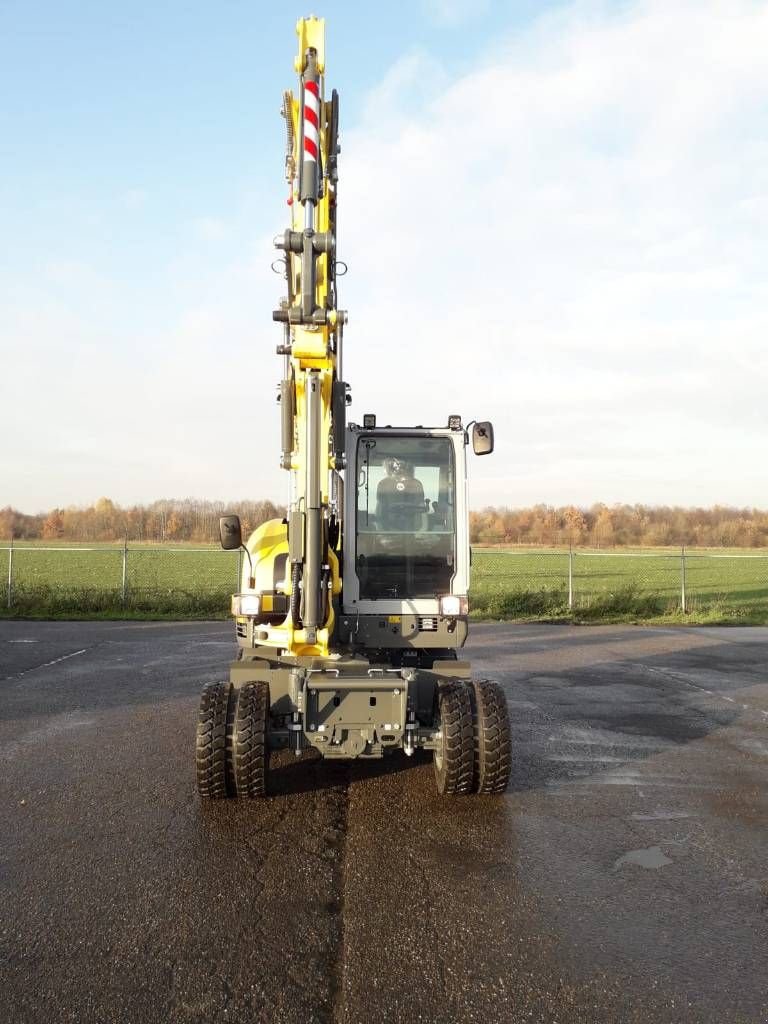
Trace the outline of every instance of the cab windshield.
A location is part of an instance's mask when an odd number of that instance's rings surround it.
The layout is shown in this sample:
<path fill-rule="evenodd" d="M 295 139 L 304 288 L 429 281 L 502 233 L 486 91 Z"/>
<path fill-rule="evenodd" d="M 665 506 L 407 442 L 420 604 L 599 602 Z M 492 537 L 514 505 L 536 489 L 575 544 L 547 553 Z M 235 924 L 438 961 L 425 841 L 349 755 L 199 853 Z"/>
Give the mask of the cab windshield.
<path fill-rule="evenodd" d="M 455 562 L 455 475 L 453 447 L 449 439 L 399 436 L 362 436 L 358 441 L 356 572 L 360 581 L 360 598 L 379 599 L 432 597 L 450 592 Z"/>

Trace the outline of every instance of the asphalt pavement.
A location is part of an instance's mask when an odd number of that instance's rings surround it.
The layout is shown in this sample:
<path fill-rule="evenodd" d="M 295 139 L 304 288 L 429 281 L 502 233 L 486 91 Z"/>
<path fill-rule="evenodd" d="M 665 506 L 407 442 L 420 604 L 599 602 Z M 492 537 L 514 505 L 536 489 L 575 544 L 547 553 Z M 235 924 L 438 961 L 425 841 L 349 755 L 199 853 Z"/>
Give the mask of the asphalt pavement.
<path fill-rule="evenodd" d="M 19 1024 L 262 1021 L 272 1024 L 414 1022 L 767 1022 L 768 1011 L 768 629 L 475 625 L 467 650 L 478 672 L 504 685 L 514 728 L 514 771 L 504 797 L 438 798 L 429 759 L 394 757 L 381 763 L 341 764 L 279 756 L 270 798 L 201 806 L 194 788 L 194 726 L 200 688 L 225 674 L 234 646 L 230 623 L 54 623 L 1 621 L 0 637 L 0 1020 Z"/>

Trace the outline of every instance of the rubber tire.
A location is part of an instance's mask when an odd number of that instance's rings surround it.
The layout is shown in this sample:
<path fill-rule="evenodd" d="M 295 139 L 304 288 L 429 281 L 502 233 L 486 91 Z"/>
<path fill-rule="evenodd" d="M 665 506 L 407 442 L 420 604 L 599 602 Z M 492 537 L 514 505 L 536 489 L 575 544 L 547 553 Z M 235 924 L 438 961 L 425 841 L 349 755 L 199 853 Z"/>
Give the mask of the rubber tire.
<path fill-rule="evenodd" d="M 222 799 L 232 795 L 227 782 L 227 721 L 229 700 L 231 691 L 231 682 L 217 682 L 206 685 L 201 696 L 196 734 L 196 752 L 195 757 L 196 767 L 197 789 L 199 796 L 204 799 Z"/>
<path fill-rule="evenodd" d="M 266 796 L 269 765 L 269 755 L 267 723 L 270 704 L 268 683 L 261 681 L 247 682 L 238 690 L 232 736 L 232 753 L 235 784 L 238 797 L 249 798 Z"/>
<path fill-rule="evenodd" d="M 503 689 L 496 683 L 489 680 L 475 680 L 474 684 L 475 708 L 475 790 L 480 794 L 501 794 L 507 789 L 511 771 L 511 741 L 509 715 Z"/>
<path fill-rule="evenodd" d="M 471 792 L 474 778 L 474 734 L 471 692 L 468 682 L 461 680 L 451 680 L 439 684 L 437 698 L 439 719 L 442 736 L 442 749 L 434 753 L 434 767 L 437 787 L 439 795 L 455 795 Z"/>

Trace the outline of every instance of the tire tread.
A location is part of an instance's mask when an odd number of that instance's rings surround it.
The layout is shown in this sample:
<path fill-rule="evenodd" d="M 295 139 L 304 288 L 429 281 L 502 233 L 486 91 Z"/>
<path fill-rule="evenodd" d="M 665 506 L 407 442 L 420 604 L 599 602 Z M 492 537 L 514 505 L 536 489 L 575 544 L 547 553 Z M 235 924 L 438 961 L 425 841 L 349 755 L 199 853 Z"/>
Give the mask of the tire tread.
<path fill-rule="evenodd" d="M 476 726 L 475 733 L 475 788 L 479 794 L 501 794 L 507 789 L 511 773 L 511 741 L 509 715 L 504 692 L 499 684 L 490 680 L 474 680 Z"/>
<path fill-rule="evenodd" d="M 232 741 L 235 783 L 238 796 L 249 798 L 260 797 L 266 795 L 269 758 L 267 727 L 267 720 L 269 708 L 269 687 L 265 681 L 246 682 L 239 690 L 235 714 Z"/>
<path fill-rule="evenodd" d="M 196 734 L 196 750 L 195 755 L 197 790 L 200 797 L 204 799 L 223 799 L 230 795 L 228 790 L 226 774 L 226 765 L 227 715 L 231 686 L 230 682 L 215 682 L 205 686 L 201 695 Z"/>
<path fill-rule="evenodd" d="M 457 795 L 471 792 L 474 778 L 474 731 L 470 688 L 465 680 L 455 679 L 439 683 L 438 704 L 440 716 L 440 727 L 443 734 L 443 763 L 442 770 L 435 769 L 438 790 L 441 795 Z"/>

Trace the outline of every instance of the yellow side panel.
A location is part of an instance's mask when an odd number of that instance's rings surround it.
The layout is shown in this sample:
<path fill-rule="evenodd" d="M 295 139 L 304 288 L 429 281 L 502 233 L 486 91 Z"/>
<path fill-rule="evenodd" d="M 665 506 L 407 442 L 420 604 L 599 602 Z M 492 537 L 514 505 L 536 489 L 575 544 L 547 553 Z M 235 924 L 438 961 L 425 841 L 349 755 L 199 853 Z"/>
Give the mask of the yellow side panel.
<path fill-rule="evenodd" d="M 249 537 L 246 546 L 251 555 L 257 591 L 275 589 L 274 568 L 275 559 L 280 555 L 288 553 L 287 527 L 280 519 L 274 519 L 266 522 L 257 528 Z M 246 558 L 242 568 L 244 581 L 246 581 L 251 570 Z"/>
<path fill-rule="evenodd" d="M 281 520 L 275 519 L 262 524 L 249 537 L 246 546 L 251 554 L 256 582 L 256 590 L 274 590 L 274 559 L 280 555 L 288 555 L 287 527 Z M 296 630 L 289 614 L 281 625 L 260 627 L 267 634 L 269 638 L 259 641 L 265 645 L 288 650 L 294 655 L 327 657 L 335 620 L 332 603 L 329 602 L 328 616 L 323 628 L 317 631 L 317 643 L 307 644 L 304 630 Z M 342 584 L 339 569 L 339 561 L 335 552 L 330 550 L 328 554 L 331 573 L 331 592 L 334 597 L 341 593 Z M 286 558 L 285 579 L 279 588 L 289 595 L 291 589 L 289 565 Z M 263 611 L 271 611 L 271 596 L 264 596 Z M 242 571 L 246 578 L 250 570 L 246 561 Z"/>

